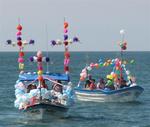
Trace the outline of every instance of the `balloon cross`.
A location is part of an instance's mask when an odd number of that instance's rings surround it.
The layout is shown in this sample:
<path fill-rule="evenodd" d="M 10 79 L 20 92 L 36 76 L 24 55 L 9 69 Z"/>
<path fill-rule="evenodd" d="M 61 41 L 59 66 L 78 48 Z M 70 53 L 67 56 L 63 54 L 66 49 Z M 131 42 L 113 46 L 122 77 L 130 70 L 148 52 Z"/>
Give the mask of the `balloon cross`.
<path fill-rule="evenodd" d="M 68 45 L 73 43 L 80 42 L 78 38 L 79 37 L 74 37 L 73 39 L 69 39 L 68 34 L 68 25 L 69 27 L 68 21 L 67 23 L 64 19 L 64 37 L 63 41 L 62 41 L 58 39 L 57 41 L 53 40 L 49 43 L 53 46 L 60 45 L 64 45 L 65 49 L 64 58 L 65 56 L 64 61 L 64 70 L 67 75 L 69 72 L 69 68 L 70 58 L 70 54 L 69 50 Z"/>
<path fill-rule="evenodd" d="M 23 50 L 24 46 L 30 44 L 34 44 L 34 40 L 31 39 L 28 43 L 26 40 L 22 41 L 22 36 L 21 38 L 22 32 L 22 25 L 19 23 L 16 29 L 17 29 L 16 37 L 17 35 L 16 39 L 17 37 L 17 42 L 12 42 L 12 40 L 10 40 L 10 39 L 5 42 L 7 43 L 5 44 L 14 46 L 18 45 L 19 49 L 19 56 L 18 60 L 19 66 L 19 70 L 22 71 L 24 70 L 24 60 L 23 56 L 24 58 L 24 54 Z"/>
<path fill-rule="evenodd" d="M 33 62 L 37 62 L 38 71 L 37 72 L 38 76 L 38 80 L 41 81 L 43 80 L 42 73 L 43 75 L 43 69 L 42 62 L 49 62 L 50 61 L 49 57 L 43 57 L 42 52 L 40 51 L 38 51 L 36 56 L 34 56 L 30 57 L 30 61 Z"/>

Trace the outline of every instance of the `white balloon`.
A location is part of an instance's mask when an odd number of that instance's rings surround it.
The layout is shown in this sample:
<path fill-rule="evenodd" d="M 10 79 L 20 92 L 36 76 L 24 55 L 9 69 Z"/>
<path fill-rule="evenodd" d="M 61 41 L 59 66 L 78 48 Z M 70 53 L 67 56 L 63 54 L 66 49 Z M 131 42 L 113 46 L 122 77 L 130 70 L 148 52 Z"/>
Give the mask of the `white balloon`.
<path fill-rule="evenodd" d="M 89 65 L 87 68 L 88 71 L 91 71 L 92 69 Z"/>
<path fill-rule="evenodd" d="M 126 72 L 127 75 L 130 75 L 130 71 L 128 69 Z"/>
<path fill-rule="evenodd" d="M 35 56 L 33 56 L 34 62 L 37 62 L 37 57 Z"/>
<path fill-rule="evenodd" d="M 125 34 L 125 30 L 123 29 L 121 30 L 120 31 L 121 36 L 123 34 Z"/>
<path fill-rule="evenodd" d="M 61 45 L 62 43 L 62 42 L 59 38 L 56 42 L 57 45 Z"/>

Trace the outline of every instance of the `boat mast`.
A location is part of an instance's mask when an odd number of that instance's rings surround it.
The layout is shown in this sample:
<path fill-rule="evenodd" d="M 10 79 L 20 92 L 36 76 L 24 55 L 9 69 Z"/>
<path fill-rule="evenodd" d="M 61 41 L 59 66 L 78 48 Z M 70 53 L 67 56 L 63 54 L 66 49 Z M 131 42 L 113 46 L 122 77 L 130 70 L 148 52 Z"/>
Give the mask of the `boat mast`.
<path fill-rule="evenodd" d="M 48 40 L 48 34 L 47 23 L 45 26 L 46 38 L 46 55 L 48 59 L 48 42 L 47 44 Z M 46 72 L 47 73 L 49 73 L 49 62 L 46 62 L 46 67 L 47 65 Z"/>
<path fill-rule="evenodd" d="M 123 56 L 123 51 L 126 50 L 127 46 L 126 48 L 127 44 L 125 41 L 125 30 L 123 29 L 121 30 L 120 31 L 121 38 L 120 45 L 120 49 L 121 49 L 120 53 L 121 57 L 120 62 L 120 81 L 121 83 L 121 79 L 123 76 L 123 71 L 122 73 L 123 68 L 122 70 Z"/>

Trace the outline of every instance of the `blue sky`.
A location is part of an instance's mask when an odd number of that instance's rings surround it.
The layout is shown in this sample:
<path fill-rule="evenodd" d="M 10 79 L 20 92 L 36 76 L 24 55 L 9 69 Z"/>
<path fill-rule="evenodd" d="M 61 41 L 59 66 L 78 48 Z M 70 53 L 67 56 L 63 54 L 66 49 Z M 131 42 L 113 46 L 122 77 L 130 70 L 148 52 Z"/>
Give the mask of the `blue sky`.
<path fill-rule="evenodd" d="M 71 38 L 77 36 L 80 38 L 81 44 L 76 44 L 70 45 L 70 50 L 73 51 L 118 51 L 119 49 L 117 43 L 120 39 L 120 35 L 119 33 L 120 29 L 125 29 L 126 33 L 125 37 L 128 43 L 128 51 L 150 51 L 150 0 L 0 0 L 0 51 L 17 51 L 18 47 L 5 46 L 5 42 L 7 39 L 11 39 L 16 42 L 16 26 L 18 22 L 18 17 L 20 17 L 21 23 L 23 26 L 23 39 L 28 40 L 32 38 L 36 41 L 35 46 L 26 46 L 25 50 L 33 51 L 42 50 L 46 50 L 47 44 L 50 40 L 57 39 L 63 39 L 63 22 L 64 16 L 69 23 L 69 37 Z M 62 51 L 64 50 L 63 46 L 51 47 L 49 44 L 48 51 Z M 47 25 L 48 32 L 48 36 L 47 36 L 45 28 Z M 46 41 L 48 37 L 48 42 Z"/>

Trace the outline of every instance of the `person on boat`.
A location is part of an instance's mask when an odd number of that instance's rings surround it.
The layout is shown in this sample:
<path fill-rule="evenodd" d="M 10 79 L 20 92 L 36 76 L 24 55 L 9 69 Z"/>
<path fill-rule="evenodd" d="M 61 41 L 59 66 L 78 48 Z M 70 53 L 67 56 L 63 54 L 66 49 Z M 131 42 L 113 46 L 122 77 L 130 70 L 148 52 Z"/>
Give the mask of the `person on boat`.
<path fill-rule="evenodd" d="M 108 79 L 106 84 L 105 87 L 107 89 L 111 90 L 115 90 L 114 84 L 112 79 Z"/>
<path fill-rule="evenodd" d="M 36 89 L 37 89 L 37 88 L 36 84 L 29 84 L 27 88 L 27 92 L 28 94 L 31 90 Z"/>
<path fill-rule="evenodd" d="M 127 83 L 125 79 L 122 77 L 121 76 L 120 87 L 121 88 L 127 87 Z"/>
<path fill-rule="evenodd" d="M 114 84 L 115 90 L 121 89 L 120 88 L 120 80 L 121 79 L 118 78 L 114 79 Z"/>
<path fill-rule="evenodd" d="M 106 85 L 104 78 L 100 78 L 99 82 L 97 84 L 97 89 L 104 89 L 105 87 L 105 83 Z"/>
<path fill-rule="evenodd" d="M 137 85 L 136 82 L 136 78 L 135 77 L 131 77 L 131 82 L 130 87 L 136 86 Z"/>
<path fill-rule="evenodd" d="M 86 80 L 85 87 L 87 89 L 89 89 L 91 83 L 90 80 Z"/>
<path fill-rule="evenodd" d="M 39 88 L 43 88 L 48 89 L 48 86 L 45 82 L 45 80 L 43 80 L 39 83 L 41 84 L 37 87 Z"/>
<path fill-rule="evenodd" d="M 95 80 L 96 79 L 92 79 L 91 82 L 89 89 L 92 90 L 96 89 Z"/>
<path fill-rule="evenodd" d="M 62 95 L 63 91 L 63 86 L 61 85 L 61 81 L 59 80 L 57 81 L 53 84 L 52 89 L 56 92 L 60 92 Z"/>

